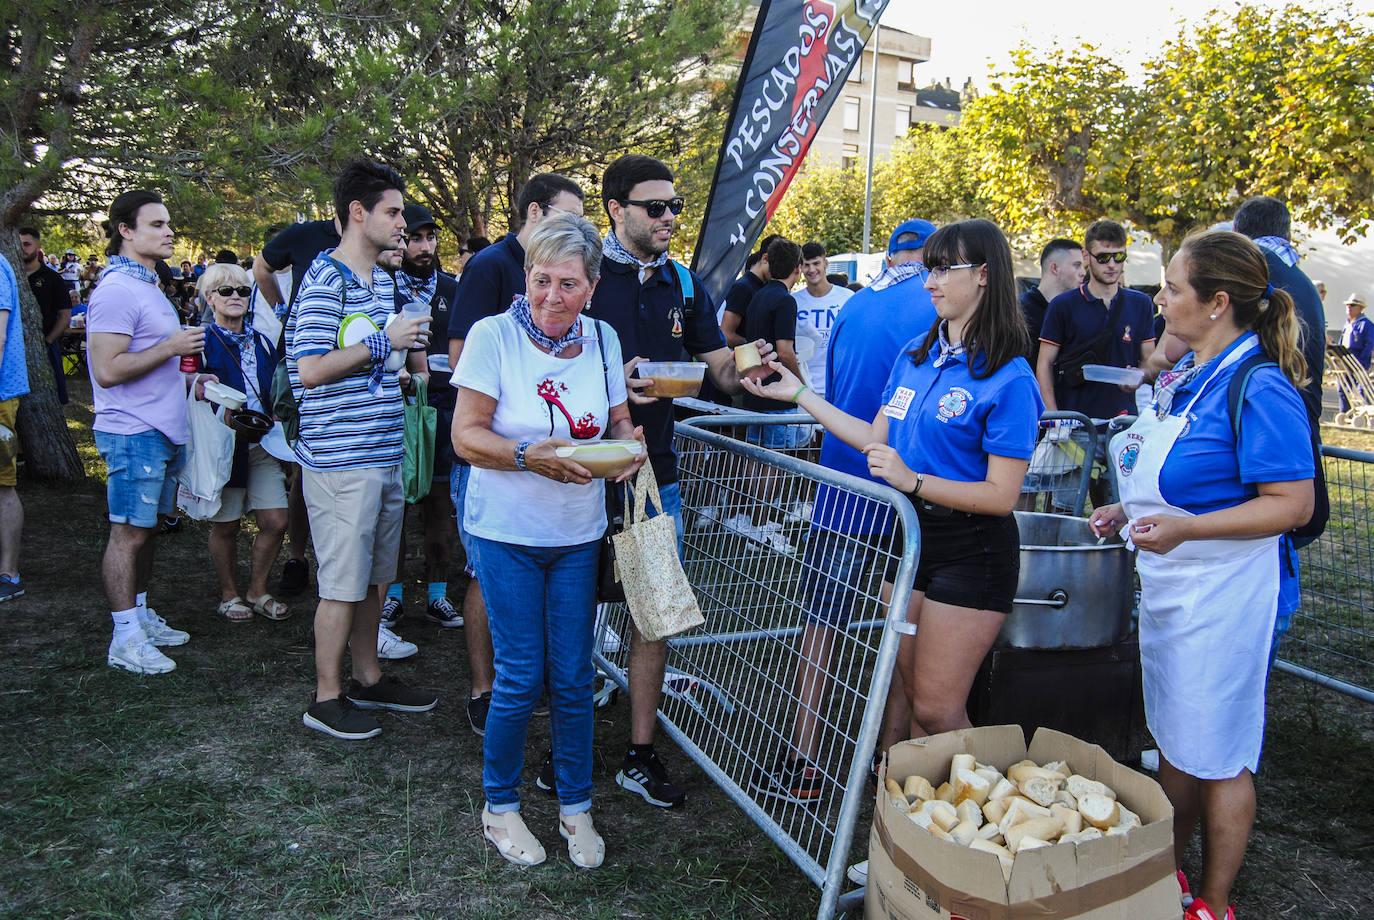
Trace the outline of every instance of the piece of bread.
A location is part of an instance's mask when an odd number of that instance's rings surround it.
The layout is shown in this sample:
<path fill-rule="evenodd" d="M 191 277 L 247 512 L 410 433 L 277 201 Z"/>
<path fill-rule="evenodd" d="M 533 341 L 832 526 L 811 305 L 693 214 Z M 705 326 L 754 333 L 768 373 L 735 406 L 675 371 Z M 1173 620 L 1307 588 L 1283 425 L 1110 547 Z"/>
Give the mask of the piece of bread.
<path fill-rule="evenodd" d="M 1009 797 L 995 800 L 991 799 L 982 806 L 981 810 L 983 815 L 987 822 L 995 825 L 999 823 L 1007 810 L 1012 799 Z"/>
<path fill-rule="evenodd" d="M 1027 820 L 1035 818 L 1051 818 L 1050 810 L 1021 797 L 1016 797 L 1011 800 L 1006 812 L 998 823 L 1001 831 L 1005 837 L 1010 828 Z"/>
<path fill-rule="evenodd" d="M 1008 779 L 1004 777 L 997 782 L 989 792 L 989 800 L 994 800 L 1008 797 L 1018 792 L 1017 786 Z"/>
<path fill-rule="evenodd" d="M 948 803 L 938 800 L 931 800 L 923 803 L 922 808 L 930 815 L 932 823 L 947 831 L 959 822 L 956 808 Z"/>
<path fill-rule="evenodd" d="M 931 835 L 943 840 L 953 842 L 951 835 L 937 824 L 932 823 L 925 828 Z"/>
<path fill-rule="evenodd" d="M 978 828 L 976 836 L 977 838 L 1000 844 L 1004 844 L 1005 840 L 995 822 L 987 822 Z"/>
<path fill-rule="evenodd" d="M 993 768 L 981 767 L 977 767 L 974 772 L 988 781 L 990 788 L 995 786 L 1005 778 L 1000 772 Z"/>
<path fill-rule="evenodd" d="M 1069 793 L 1080 799 L 1085 795 L 1090 794 L 1102 795 L 1115 800 L 1117 794 L 1103 783 L 1089 779 L 1077 774 L 1068 777 L 1065 786 Z"/>
<path fill-rule="evenodd" d="M 1015 853 L 1019 853 L 1033 849 L 1052 846 L 1051 842 L 1039 838 L 1027 836 L 1021 839 Z"/>
<path fill-rule="evenodd" d="M 1058 837 L 1063 829 L 1062 823 L 1054 817 L 1032 818 L 1010 828 L 1004 832 L 1007 848 L 1014 853 L 1018 851 L 1021 839 L 1025 837 L 1032 837 L 1047 841 Z"/>
<path fill-rule="evenodd" d="M 1056 772 L 1033 765 L 1017 765 L 1010 768 L 1007 773 L 1008 778 L 1019 785 L 1031 778 L 1042 778 L 1055 785 L 1056 790 L 1065 784 L 1065 777 Z"/>
<path fill-rule="evenodd" d="M 1073 774 L 1065 761 L 1055 761 L 1044 764 L 1044 769 L 1059 773 L 1066 778 Z"/>
<path fill-rule="evenodd" d="M 953 784 L 949 782 L 944 782 L 936 789 L 935 798 L 955 805 L 955 792 Z"/>
<path fill-rule="evenodd" d="M 965 800 L 956 807 L 956 814 L 958 815 L 960 822 L 970 822 L 976 827 L 981 826 L 984 822 L 984 815 L 981 809 L 976 803 L 971 800 Z"/>
<path fill-rule="evenodd" d="M 933 823 L 929 812 L 922 810 L 908 812 L 906 817 L 919 827 L 928 829 Z"/>
<path fill-rule="evenodd" d="M 968 770 L 971 772 L 976 769 L 976 761 L 973 755 L 964 753 L 953 755 L 950 769 L 949 778 L 950 785 L 957 785 L 957 779 L 958 773 L 962 770 Z"/>
<path fill-rule="evenodd" d="M 955 794 L 955 804 L 969 798 L 980 806 L 986 802 L 992 785 L 986 778 L 969 769 L 961 769 L 954 780 Z"/>
<path fill-rule="evenodd" d="M 1018 790 L 1028 798 L 1041 806 L 1048 807 L 1053 803 L 1058 790 L 1058 784 L 1043 776 L 1029 776 L 1018 783 Z"/>
<path fill-rule="evenodd" d="M 903 785 L 903 792 L 910 803 L 919 800 L 927 800 L 935 798 L 934 789 L 929 781 L 921 776 L 913 774 L 906 779 Z"/>
<path fill-rule="evenodd" d="M 1061 835 L 1059 842 L 1077 844 L 1086 842 L 1092 840 L 1100 839 L 1104 836 L 1102 832 L 1094 827 L 1088 827 L 1076 833 Z"/>
<path fill-rule="evenodd" d="M 1079 812 L 1089 824 L 1104 831 L 1116 825 L 1120 815 L 1120 810 L 1116 801 L 1104 795 L 1090 793 L 1079 797 Z"/>
<path fill-rule="evenodd" d="M 909 810 L 910 803 L 905 796 L 902 789 L 893 778 L 889 777 L 886 780 L 885 786 L 891 801 L 903 810 Z"/>
<path fill-rule="evenodd" d="M 962 821 L 949 830 L 949 834 L 955 842 L 962 846 L 967 846 L 977 837 L 979 827 L 968 821 Z"/>
<path fill-rule="evenodd" d="M 1118 802 L 1118 820 L 1114 826 L 1125 829 L 1129 829 L 1142 826 L 1142 822 L 1138 815 L 1125 807 Z"/>
<path fill-rule="evenodd" d="M 969 844 L 969 849 L 991 853 L 998 858 L 1005 881 L 1009 881 L 1015 857 L 1005 847 L 980 839 L 976 839 Z"/>
<path fill-rule="evenodd" d="M 1056 794 L 1055 799 L 1055 803 L 1064 805 L 1070 808 L 1077 809 L 1077 798 L 1071 793 L 1064 789 L 1060 789 Z"/>
<path fill-rule="evenodd" d="M 1070 808 L 1064 805 L 1056 803 L 1050 806 L 1051 817 L 1061 821 L 1063 828 L 1062 834 L 1075 834 L 1081 831 L 1083 827 L 1083 818 L 1076 808 Z"/>

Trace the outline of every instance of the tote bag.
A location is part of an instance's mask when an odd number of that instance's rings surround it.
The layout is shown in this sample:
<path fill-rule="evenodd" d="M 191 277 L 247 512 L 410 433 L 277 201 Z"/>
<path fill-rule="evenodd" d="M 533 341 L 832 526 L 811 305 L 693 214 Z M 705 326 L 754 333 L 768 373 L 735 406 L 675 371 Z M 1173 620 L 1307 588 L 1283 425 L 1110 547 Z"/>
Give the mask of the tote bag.
<path fill-rule="evenodd" d="M 196 399 L 194 382 L 187 398 L 187 416 L 190 436 L 187 445 L 187 458 L 178 479 L 177 506 L 194 520 L 204 520 L 218 513 L 221 505 L 221 493 L 230 476 L 232 469 L 235 435 L 216 412 L 210 402 Z"/>
<path fill-rule="evenodd" d="M 437 410 L 427 403 L 427 386 L 424 377 L 416 376 L 412 378 L 416 396 L 406 399 L 404 410 L 404 444 L 405 450 L 402 473 L 405 502 L 414 503 L 426 497 L 432 484 L 437 424 Z"/>
<path fill-rule="evenodd" d="M 651 464 L 645 462 L 636 475 L 631 502 L 623 531 L 614 535 L 615 561 L 631 616 L 642 638 L 647 641 L 660 641 L 705 623 L 678 556 L 675 524 L 672 517 L 661 513 L 651 519 L 646 516 L 647 499 L 652 498 L 655 508 L 663 508 Z"/>

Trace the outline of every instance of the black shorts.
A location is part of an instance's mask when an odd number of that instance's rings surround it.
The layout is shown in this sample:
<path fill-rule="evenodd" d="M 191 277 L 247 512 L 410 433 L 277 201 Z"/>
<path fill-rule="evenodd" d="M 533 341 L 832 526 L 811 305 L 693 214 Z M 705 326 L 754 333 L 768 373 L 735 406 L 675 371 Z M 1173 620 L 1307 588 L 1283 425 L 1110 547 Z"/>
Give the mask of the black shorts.
<path fill-rule="evenodd" d="M 924 593 L 929 600 L 965 608 L 1010 613 L 1019 578 L 1019 531 L 1013 513 L 1002 517 L 955 512 L 947 516 L 938 516 L 918 509 L 921 532 L 920 557 L 913 588 Z"/>

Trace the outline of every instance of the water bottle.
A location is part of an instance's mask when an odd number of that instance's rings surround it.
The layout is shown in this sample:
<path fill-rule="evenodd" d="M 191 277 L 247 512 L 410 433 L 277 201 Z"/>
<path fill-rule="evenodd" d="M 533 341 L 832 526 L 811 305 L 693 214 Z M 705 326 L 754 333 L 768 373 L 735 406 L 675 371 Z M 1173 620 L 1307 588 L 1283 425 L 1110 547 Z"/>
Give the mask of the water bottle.
<path fill-rule="evenodd" d="M 419 317 L 429 318 L 431 313 L 429 305 L 414 301 L 405 304 L 398 315 L 408 319 Z M 385 361 L 385 369 L 391 373 L 397 372 L 405 365 L 408 349 L 393 349 Z M 413 342 L 411 347 L 415 347 Z"/>

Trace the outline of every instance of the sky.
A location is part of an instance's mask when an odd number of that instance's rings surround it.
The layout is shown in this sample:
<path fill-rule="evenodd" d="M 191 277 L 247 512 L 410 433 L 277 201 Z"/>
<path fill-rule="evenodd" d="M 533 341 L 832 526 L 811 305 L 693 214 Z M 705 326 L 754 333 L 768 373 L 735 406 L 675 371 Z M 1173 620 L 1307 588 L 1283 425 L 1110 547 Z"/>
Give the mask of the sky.
<path fill-rule="evenodd" d="M 1007 64 L 1010 51 L 1024 40 L 1038 47 L 1057 40 L 1061 46 L 1072 47 L 1086 40 L 1114 56 L 1129 73 L 1136 71 L 1152 50 L 1178 34 L 1181 21 L 1196 22 L 1213 9 L 1234 9 L 1242 5 L 1232 0 L 1119 0 L 1087 4 L 1044 0 L 968 0 L 962 3 L 941 3 L 928 0 L 890 0 L 881 21 L 885 25 L 932 38 L 932 60 L 917 67 L 918 83 L 948 79 L 957 90 L 970 75 L 977 86 L 987 87 L 990 65 Z M 1346 5 L 1329 0 L 1299 0 L 1305 8 L 1334 9 Z M 1363 12 L 1374 11 L 1374 0 L 1352 0 L 1350 7 Z M 1278 0 L 1250 0 L 1249 5 L 1271 8 L 1286 5 Z"/>

